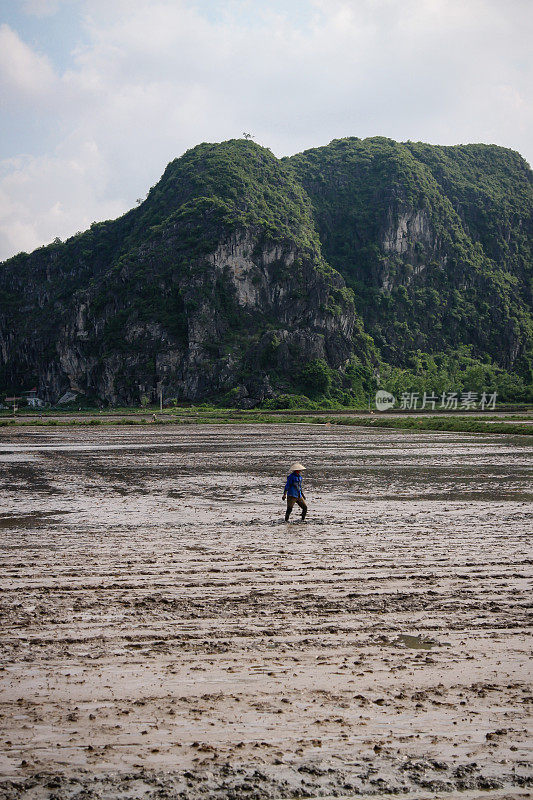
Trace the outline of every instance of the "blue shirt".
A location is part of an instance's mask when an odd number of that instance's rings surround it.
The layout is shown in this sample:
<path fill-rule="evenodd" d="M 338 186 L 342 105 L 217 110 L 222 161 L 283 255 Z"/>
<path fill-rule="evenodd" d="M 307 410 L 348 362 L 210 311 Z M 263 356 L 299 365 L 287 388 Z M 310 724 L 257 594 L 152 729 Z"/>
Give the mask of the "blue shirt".
<path fill-rule="evenodd" d="M 302 484 L 302 476 L 297 474 L 293 471 L 287 478 L 286 484 L 284 490 L 284 494 L 289 494 L 287 495 L 294 497 L 299 498 L 303 495 Z"/>

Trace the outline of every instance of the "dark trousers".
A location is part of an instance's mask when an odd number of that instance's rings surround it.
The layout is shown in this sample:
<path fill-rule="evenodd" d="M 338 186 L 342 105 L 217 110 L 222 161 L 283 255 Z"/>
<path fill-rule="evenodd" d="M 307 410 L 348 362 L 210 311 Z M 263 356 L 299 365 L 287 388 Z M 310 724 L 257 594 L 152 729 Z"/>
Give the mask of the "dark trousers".
<path fill-rule="evenodd" d="M 302 510 L 302 519 L 306 519 L 305 518 L 307 511 L 307 506 L 305 500 L 302 498 L 298 498 L 291 496 L 287 496 L 287 508 L 285 516 L 285 521 L 288 521 L 293 508 L 296 503 Z"/>

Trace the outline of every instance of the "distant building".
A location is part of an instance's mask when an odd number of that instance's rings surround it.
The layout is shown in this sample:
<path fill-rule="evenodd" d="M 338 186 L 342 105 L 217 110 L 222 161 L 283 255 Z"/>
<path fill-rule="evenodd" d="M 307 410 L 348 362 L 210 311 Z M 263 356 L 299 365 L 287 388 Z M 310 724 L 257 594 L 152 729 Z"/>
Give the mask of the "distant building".
<path fill-rule="evenodd" d="M 46 404 L 42 399 L 37 397 L 32 397 L 34 398 L 28 398 L 28 405 L 33 408 L 44 408 Z"/>
<path fill-rule="evenodd" d="M 46 404 L 42 399 L 37 396 L 37 390 L 33 389 L 28 392 L 24 392 L 25 397 L 29 407 L 34 408 L 44 408 Z"/>

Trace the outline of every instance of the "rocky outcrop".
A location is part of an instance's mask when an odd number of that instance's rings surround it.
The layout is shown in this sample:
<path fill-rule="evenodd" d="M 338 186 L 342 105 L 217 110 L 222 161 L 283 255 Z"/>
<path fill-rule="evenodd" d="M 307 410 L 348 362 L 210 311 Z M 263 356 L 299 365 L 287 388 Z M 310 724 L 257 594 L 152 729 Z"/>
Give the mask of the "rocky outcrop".
<path fill-rule="evenodd" d="M 531 267 L 533 260 L 533 178 L 528 164 L 515 152 L 494 146 L 480 145 L 441 147 L 409 142 L 404 144 L 378 137 L 364 140 L 349 137 L 291 157 L 289 161 L 310 198 L 325 258 L 355 291 L 357 309 L 385 360 L 401 367 L 409 364 L 417 350 L 430 353 L 452 350 L 467 344 L 476 358 L 493 360 L 503 368 L 521 373 L 529 382 L 533 363 Z"/>
<path fill-rule="evenodd" d="M 419 209 L 413 209 L 406 213 L 400 213 L 396 214 L 389 208 L 383 233 L 381 243 L 385 252 L 391 252 L 402 255 L 413 251 L 415 244 L 419 243 L 433 248 L 435 244 L 435 235 L 427 212 Z"/>
<path fill-rule="evenodd" d="M 40 396 L 53 403 L 67 390 L 95 397 L 108 404 L 130 404 L 156 400 L 162 390 L 164 398 L 193 401 L 231 393 L 241 405 L 252 406 L 281 390 L 291 390 L 294 377 L 307 362 L 320 359 L 335 369 L 342 369 L 353 352 L 354 309 L 340 276 L 302 252 L 290 241 L 260 245 L 258 233 L 238 229 L 186 270 L 161 274 L 157 254 L 163 246 L 168 260 L 180 241 L 172 230 L 138 251 L 136 261 L 106 276 L 103 283 L 78 291 L 62 308 L 61 322 L 44 353 L 37 340 L 33 354 L 4 333 L 1 340 L 4 368 L 25 363 L 33 370 Z M 179 336 L 157 319 L 157 309 L 152 320 L 141 320 L 135 305 L 135 290 L 127 280 L 134 272 L 157 284 L 163 304 L 170 294 L 180 297 L 185 321 Z M 36 292 L 38 287 L 26 286 L 26 293 Z"/>
<path fill-rule="evenodd" d="M 87 232 L 0 264 L 0 389 L 12 394 L 37 385 L 40 398 L 53 402 L 70 390 L 112 404 L 131 404 L 163 397 L 192 401 L 226 398 L 250 406 L 279 393 L 308 391 L 300 379 L 308 366 L 322 387 L 334 384 L 341 393 L 351 385 L 345 382 L 348 363 L 361 392 L 379 357 L 398 366 L 408 365 L 417 351 L 439 354 L 467 344 L 476 359 L 488 359 L 529 379 L 533 368 L 533 324 L 531 315 L 532 183 L 530 167 L 514 152 L 481 145 L 447 148 L 376 138 L 362 141 L 351 137 L 280 161 L 263 147 L 242 140 L 200 145 L 173 161 L 142 204 L 118 220 L 93 225 Z"/>

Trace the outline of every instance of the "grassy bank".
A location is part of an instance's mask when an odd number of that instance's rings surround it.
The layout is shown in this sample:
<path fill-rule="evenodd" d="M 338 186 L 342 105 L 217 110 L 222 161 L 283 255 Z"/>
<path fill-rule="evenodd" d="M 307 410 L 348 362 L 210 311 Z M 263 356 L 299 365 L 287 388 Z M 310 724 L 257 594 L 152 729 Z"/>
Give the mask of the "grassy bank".
<path fill-rule="evenodd" d="M 150 426 L 200 424 L 317 424 L 380 428 L 403 429 L 414 431 L 424 431 L 428 430 L 472 433 L 533 435 L 533 425 L 522 421 L 531 418 L 525 415 L 505 423 L 504 418 L 495 415 L 489 418 L 461 416 L 443 416 L 411 415 L 403 417 L 384 416 L 356 416 L 352 417 L 329 415 L 299 415 L 294 413 L 276 414 L 260 411 L 243 411 L 232 409 L 195 409 L 172 413 L 165 413 L 154 418 L 150 415 L 134 415 L 126 417 L 110 418 L 103 414 L 96 417 L 88 418 L 84 417 L 28 419 L 22 418 L 0 419 L 0 427 L 24 427 L 28 426 L 49 427 L 60 427 L 133 425 Z"/>
<path fill-rule="evenodd" d="M 430 430 L 460 432 L 497 434 L 501 433 L 510 434 L 533 435 L 533 425 L 518 421 L 508 422 L 498 421 L 490 422 L 478 418 L 456 417 L 432 417 L 424 418 L 416 417 L 400 418 L 396 417 L 392 418 L 380 417 L 376 418 L 362 418 L 355 420 L 343 420 L 342 425 L 355 425 L 369 427 L 389 428 L 415 430 Z"/>

